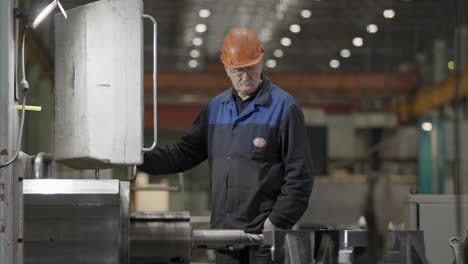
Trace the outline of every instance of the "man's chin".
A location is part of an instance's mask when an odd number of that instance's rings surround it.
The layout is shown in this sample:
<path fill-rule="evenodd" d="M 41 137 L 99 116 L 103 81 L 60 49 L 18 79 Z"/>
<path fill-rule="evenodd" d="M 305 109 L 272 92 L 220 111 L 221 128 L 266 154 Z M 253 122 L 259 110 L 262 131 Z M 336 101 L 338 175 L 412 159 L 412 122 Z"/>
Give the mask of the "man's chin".
<path fill-rule="evenodd" d="M 252 85 L 244 85 L 240 86 L 238 90 L 246 94 L 249 94 L 255 91 L 255 87 Z"/>

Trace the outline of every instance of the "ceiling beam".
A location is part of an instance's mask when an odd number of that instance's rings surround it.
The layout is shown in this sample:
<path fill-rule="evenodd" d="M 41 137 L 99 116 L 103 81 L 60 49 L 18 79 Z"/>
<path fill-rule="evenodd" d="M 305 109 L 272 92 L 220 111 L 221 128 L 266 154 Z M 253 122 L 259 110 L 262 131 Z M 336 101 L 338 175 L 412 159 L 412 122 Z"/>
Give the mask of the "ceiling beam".
<path fill-rule="evenodd" d="M 431 110 L 451 103 L 455 98 L 455 92 L 456 80 L 453 74 L 448 77 L 448 78 L 441 82 L 421 89 L 412 96 L 408 98 L 404 101 L 394 106 L 393 110 L 397 112 L 400 122 L 405 122 L 413 120 Z M 467 96 L 468 94 L 468 68 L 466 68 L 460 78 L 460 97 Z"/>

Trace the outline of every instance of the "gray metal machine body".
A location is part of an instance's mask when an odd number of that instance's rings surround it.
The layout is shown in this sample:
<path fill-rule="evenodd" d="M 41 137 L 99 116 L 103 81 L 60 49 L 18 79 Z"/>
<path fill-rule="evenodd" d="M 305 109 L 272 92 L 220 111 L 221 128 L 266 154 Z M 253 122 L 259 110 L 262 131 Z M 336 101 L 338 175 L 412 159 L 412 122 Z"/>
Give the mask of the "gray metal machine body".
<path fill-rule="evenodd" d="M 129 182 L 114 180 L 79 180 L 57 179 L 23 180 L 24 204 L 24 263 L 101 263 L 105 264 L 118 263 L 127 263 L 129 251 Z"/>
<path fill-rule="evenodd" d="M 271 248 L 273 263 L 298 264 L 320 263 L 353 264 L 364 263 L 369 252 L 372 248 L 368 242 L 368 232 L 363 230 L 348 230 L 344 229 L 332 230 L 300 231 L 292 230 L 266 231 L 261 234 L 247 234 L 240 230 L 192 230 L 189 212 L 129 212 L 129 183 L 116 180 L 94 180 L 32 179 L 23 181 L 24 201 L 24 263 L 31 263 L 161 263 L 190 263 L 192 250 L 197 248 L 221 250 L 234 250 L 261 244 Z M 400 264 L 426 264 L 423 234 L 419 231 L 391 231 L 386 234 L 385 255 L 383 263 Z"/>
<path fill-rule="evenodd" d="M 7 161 L 14 153 L 16 147 L 19 127 L 19 120 L 20 116 L 15 108 L 16 101 L 15 86 L 15 59 L 16 49 L 15 40 L 16 28 L 13 15 L 13 10 L 15 6 L 15 0 L 2 0 L 0 3 L 0 48 L 0 70 L 0 163 Z M 21 263 L 22 252 L 20 240 L 21 236 L 20 214 L 21 202 L 21 185 L 18 181 L 18 170 L 16 161 L 13 165 L 0 169 L 0 264 Z"/>

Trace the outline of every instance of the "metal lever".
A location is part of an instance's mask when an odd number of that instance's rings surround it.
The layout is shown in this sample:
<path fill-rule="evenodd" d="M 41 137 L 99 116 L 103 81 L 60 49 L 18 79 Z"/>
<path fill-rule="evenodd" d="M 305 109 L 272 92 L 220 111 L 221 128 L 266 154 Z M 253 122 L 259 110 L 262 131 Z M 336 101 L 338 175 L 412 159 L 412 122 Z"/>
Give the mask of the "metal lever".
<path fill-rule="evenodd" d="M 151 16 L 146 14 L 142 14 L 142 18 L 146 18 L 150 20 L 153 24 L 153 129 L 153 133 L 154 139 L 152 144 L 151 147 L 147 148 L 143 147 L 142 151 L 144 152 L 148 152 L 152 150 L 156 147 L 157 141 L 157 23 L 155 19 Z"/>
<path fill-rule="evenodd" d="M 454 256 L 454 263 L 457 264 L 463 264 L 463 259 L 461 251 L 460 242 L 459 238 L 457 237 L 453 237 L 449 239 L 449 244 L 452 248 Z"/>

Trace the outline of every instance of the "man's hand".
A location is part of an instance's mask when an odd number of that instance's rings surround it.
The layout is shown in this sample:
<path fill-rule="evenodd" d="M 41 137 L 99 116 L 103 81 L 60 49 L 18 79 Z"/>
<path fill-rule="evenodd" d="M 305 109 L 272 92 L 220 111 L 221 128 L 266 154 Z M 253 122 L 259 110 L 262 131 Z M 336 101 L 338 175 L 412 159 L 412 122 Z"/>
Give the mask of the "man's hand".
<path fill-rule="evenodd" d="M 275 226 L 276 225 L 272 224 L 270 220 L 268 219 L 270 218 L 267 218 L 264 223 L 263 228 L 265 230 L 280 230 L 280 228 Z"/>

